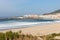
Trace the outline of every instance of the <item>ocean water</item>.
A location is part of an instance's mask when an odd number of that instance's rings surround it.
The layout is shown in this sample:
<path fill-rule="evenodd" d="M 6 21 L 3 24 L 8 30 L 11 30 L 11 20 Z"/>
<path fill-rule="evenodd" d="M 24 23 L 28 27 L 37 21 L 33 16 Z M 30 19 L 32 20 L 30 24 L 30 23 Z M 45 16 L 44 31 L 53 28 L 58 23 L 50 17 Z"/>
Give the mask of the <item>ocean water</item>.
<path fill-rule="evenodd" d="M 40 25 L 44 25 L 53 23 L 60 22 L 60 21 L 54 20 L 45 20 L 33 19 L 20 19 L 18 20 L 0 20 L 0 30 L 6 29 L 17 28 L 22 28 L 31 26 Z"/>

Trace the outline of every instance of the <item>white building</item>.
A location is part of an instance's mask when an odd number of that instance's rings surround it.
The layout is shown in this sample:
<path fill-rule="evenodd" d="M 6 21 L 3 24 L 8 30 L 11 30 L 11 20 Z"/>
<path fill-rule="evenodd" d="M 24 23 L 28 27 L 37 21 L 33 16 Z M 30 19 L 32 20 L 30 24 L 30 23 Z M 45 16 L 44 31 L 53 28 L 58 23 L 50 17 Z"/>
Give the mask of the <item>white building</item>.
<path fill-rule="evenodd" d="M 39 17 L 45 18 L 54 19 L 60 19 L 60 12 L 58 15 L 58 13 L 54 15 L 40 15 Z"/>

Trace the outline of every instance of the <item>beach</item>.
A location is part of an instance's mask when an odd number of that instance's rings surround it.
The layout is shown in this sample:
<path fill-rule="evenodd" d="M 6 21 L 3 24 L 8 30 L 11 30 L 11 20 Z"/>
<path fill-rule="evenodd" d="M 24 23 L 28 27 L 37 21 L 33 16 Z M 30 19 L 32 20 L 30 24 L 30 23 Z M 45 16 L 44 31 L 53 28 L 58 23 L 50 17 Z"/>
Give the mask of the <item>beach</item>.
<path fill-rule="evenodd" d="M 41 35 L 45 35 L 55 33 L 60 33 L 60 23 L 53 23 L 55 24 L 50 24 L 41 26 L 37 26 L 24 28 L 11 29 L 0 31 L 1 32 L 5 32 L 10 31 L 17 32 L 21 30 L 23 34 L 27 34 L 38 35 L 36 36 Z"/>

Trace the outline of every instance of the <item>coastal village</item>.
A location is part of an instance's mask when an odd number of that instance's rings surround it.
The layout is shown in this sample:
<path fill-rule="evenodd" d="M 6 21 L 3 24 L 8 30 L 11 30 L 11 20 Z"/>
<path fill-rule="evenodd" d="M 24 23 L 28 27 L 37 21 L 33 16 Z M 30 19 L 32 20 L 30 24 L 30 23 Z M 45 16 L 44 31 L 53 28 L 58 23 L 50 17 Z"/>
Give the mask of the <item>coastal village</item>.
<path fill-rule="evenodd" d="M 58 14 L 52 14 L 54 15 L 50 14 L 46 15 L 48 14 L 44 15 L 35 15 L 37 14 L 29 15 L 25 15 L 21 17 L 16 17 L 19 18 L 35 18 L 46 19 L 60 19 L 60 13 L 56 13 Z"/>

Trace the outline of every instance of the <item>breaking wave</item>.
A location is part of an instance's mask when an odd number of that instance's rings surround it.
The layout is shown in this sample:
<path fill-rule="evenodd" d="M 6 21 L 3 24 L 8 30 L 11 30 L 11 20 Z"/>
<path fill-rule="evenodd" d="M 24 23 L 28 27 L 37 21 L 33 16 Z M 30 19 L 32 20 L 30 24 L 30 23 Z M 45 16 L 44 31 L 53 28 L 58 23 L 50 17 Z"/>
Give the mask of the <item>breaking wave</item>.
<path fill-rule="evenodd" d="M 32 20 L 28 21 L 21 21 L 17 20 L 13 20 L 11 21 L 4 21 L 0 22 L 0 29 L 4 29 L 13 28 L 19 28 L 20 27 L 21 28 L 25 26 L 34 25 L 39 25 L 37 24 L 41 25 L 54 23 L 59 22 L 60 22 L 60 21 L 38 21 L 34 22 L 36 21 L 30 22 Z"/>

